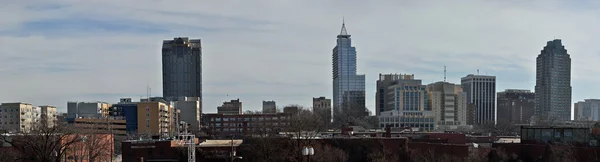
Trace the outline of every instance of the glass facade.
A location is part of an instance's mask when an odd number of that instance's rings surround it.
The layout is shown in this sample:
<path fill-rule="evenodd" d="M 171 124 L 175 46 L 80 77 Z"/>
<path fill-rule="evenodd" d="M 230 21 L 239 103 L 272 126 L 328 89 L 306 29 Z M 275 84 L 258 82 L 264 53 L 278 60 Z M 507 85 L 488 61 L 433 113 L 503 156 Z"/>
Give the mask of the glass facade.
<path fill-rule="evenodd" d="M 538 56 L 536 61 L 537 65 L 536 70 L 535 101 L 535 117 L 544 120 L 552 120 L 567 121 L 571 119 L 571 105 L 572 89 L 570 81 L 571 81 L 571 59 L 565 48 L 562 44 L 560 38 L 552 41 L 548 41 L 547 44 Z"/>
<path fill-rule="evenodd" d="M 337 37 L 337 44 L 333 49 L 332 62 L 333 84 L 333 98 L 334 116 L 344 111 L 344 108 L 348 108 L 361 109 L 356 112 L 365 112 L 365 75 L 357 75 L 356 48 L 351 46 L 351 40 L 350 35 L 348 35 L 345 28 L 345 23 L 342 26 L 342 32 Z"/>
<path fill-rule="evenodd" d="M 201 102 L 202 92 L 202 64 L 201 39 L 191 39 L 184 37 L 181 38 L 176 38 L 173 40 L 167 40 L 163 41 L 162 54 L 162 61 L 163 97 L 170 101 L 172 98 L 183 97 L 199 97 Z"/>

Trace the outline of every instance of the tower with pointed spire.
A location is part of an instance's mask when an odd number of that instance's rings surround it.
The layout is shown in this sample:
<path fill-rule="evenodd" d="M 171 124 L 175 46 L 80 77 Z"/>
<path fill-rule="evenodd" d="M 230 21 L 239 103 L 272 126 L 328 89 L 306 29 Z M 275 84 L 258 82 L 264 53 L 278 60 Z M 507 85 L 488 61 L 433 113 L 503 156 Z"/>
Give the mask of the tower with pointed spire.
<path fill-rule="evenodd" d="M 357 69 L 356 48 L 351 45 L 351 37 L 348 33 L 344 22 L 343 21 L 340 33 L 337 37 L 337 45 L 333 48 L 332 61 L 333 92 L 334 121 L 341 118 L 340 117 L 348 115 L 357 116 L 363 116 L 368 115 L 365 105 L 365 75 L 357 75 Z"/>

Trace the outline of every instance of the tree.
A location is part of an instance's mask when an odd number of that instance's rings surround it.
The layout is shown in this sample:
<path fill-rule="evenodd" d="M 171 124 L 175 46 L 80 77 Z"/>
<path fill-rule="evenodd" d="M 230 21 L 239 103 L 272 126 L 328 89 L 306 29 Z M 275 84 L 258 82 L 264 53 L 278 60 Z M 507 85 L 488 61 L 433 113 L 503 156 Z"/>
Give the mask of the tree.
<path fill-rule="evenodd" d="M 315 155 L 311 157 L 311 161 L 320 162 L 341 162 L 348 161 L 349 156 L 347 155 L 349 154 L 340 149 L 327 145 L 325 145 L 321 147 L 315 147 Z"/>
<path fill-rule="evenodd" d="M 54 162 L 58 162 L 65 157 L 64 156 L 68 148 L 78 142 L 83 141 L 80 137 L 76 135 L 77 130 L 71 127 L 61 123 L 57 123 L 53 127 L 49 127 L 48 123 L 43 122 L 32 124 L 32 125 L 30 130 L 23 133 L 11 134 L 4 134 L 0 136 L 0 141 L 10 144 L 18 156 L 14 158 L 18 161 Z"/>
<path fill-rule="evenodd" d="M 337 107 L 334 111 L 334 115 L 333 120 L 334 118 L 333 126 L 336 127 L 361 126 L 367 129 L 370 129 L 378 126 L 378 122 L 377 118 L 373 118 L 368 116 L 369 112 L 364 105 L 354 104 L 341 104 L 346 106 L 341 106 L 341 112 Z"/>

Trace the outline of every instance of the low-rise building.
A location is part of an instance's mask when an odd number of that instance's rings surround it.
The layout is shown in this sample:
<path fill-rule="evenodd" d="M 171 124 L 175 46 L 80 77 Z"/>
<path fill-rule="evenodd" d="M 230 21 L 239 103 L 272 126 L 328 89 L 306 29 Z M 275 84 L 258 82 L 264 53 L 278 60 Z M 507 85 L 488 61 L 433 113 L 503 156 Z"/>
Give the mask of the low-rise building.
<path fill-rule="evenodd" d="M 241 103 L 239 99 L 235 99 L 237 100 L 232 100 L 228 102 L 224 102 L 222 106 L 217 107 L 217 110 L 219 114 L 225 114 L 229 115 L 238 114 L 242 114 L 242 101 Z"/>
<path fill-rule="evenodd" d="M 238 136 L 253 135 L 253 134 L 260 135 L 272 135 L 284 130 L 289 124 L 290 114 L 286 113 L 277 113 L 275 114 L 238 114 L 234 115 L 220 114 L 204 114 L 207 123 L 206 123 L 210 131 L 210 134 L 217 136 L 227 136 L 234 135 Z"/>
<path fill-rule="evenodd" d="M 109 114 L 109 110 L 110 104 L 103 102 L 67 102 L 67 114 L 68 112 L 67 118 L 89 117 L 107 117 Z"/>
<path fill-rule="evenodd" d="M 126 121 L 123 117 L 104 117 L 106 118 L 98 117 L 82 117 L 80 118 L 67 118 L 67 122 L 72 125 L 81 132 L 95 133 L 112 134 L 123 137 L 127 136 Z"/>

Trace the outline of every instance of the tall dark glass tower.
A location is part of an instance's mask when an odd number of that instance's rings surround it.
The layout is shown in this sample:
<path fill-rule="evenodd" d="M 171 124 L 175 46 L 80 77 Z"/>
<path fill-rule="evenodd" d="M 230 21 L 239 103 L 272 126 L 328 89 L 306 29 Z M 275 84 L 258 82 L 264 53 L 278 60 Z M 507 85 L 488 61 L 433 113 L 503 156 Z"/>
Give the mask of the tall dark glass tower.
<path fill-rule="evenodd" d="M 535 115 L 537 119 L 552 121 L 568 121 L 571 117 L 571 97 L 572 89 L 570 81 L 571 81 L 571 59 L 565 48 L 562 44 L 560 38 L 547 42 L 547 44 L 537 57 L 535 95 Z"/>
<path fill-rule="evenodd" d="M 199 97 L 201 104 L 202 90 L 202 64 L 201 39 L 189 39 L 186 37 L 179 37 L 172 40 L 164 40 L 162 50 L 162 63 L 163 95 L 168 101 L 178 97 Z"/>
<path fill-rule="evenodd" d="M 337 37 L 337 44 L 333 49 L 332 59 L 333 87 L 334 120 L 341 113 L 345 111 L 351 110 L 352 114 L 362 115 L 366 112 L 365 103 L 365 75 L 357 75 L 357 71 L 356 48 L 351 46 L 351 35 L 348 34 L 345 27 L 345 23 L 343 23 L 340 34 Z"/>

